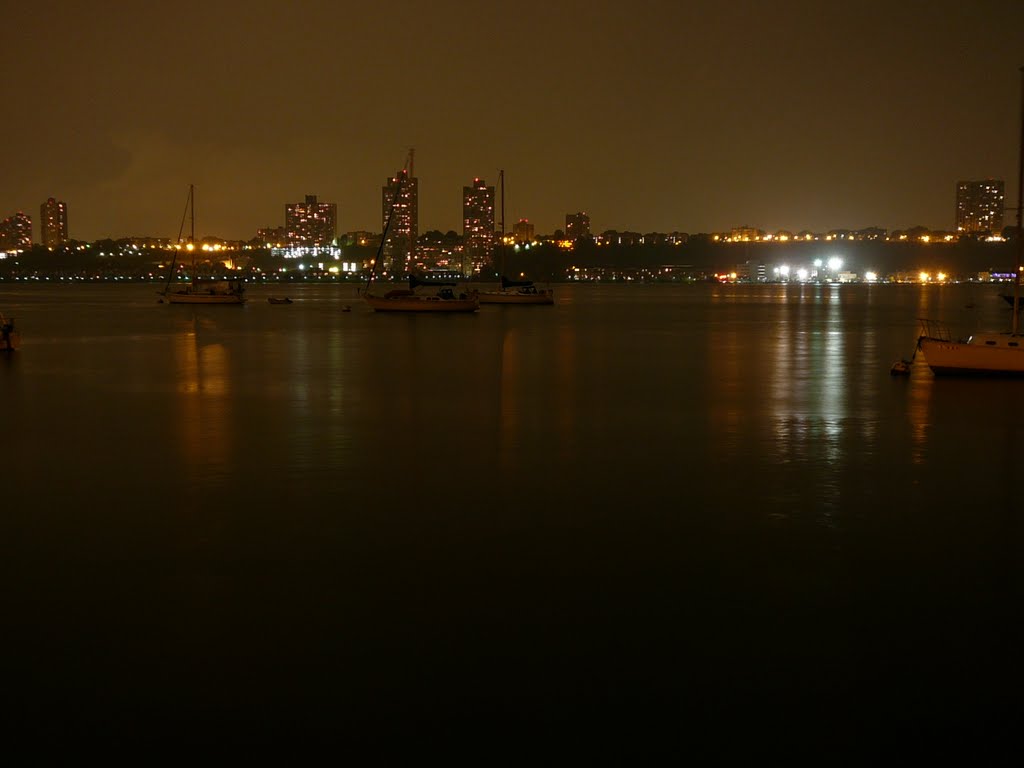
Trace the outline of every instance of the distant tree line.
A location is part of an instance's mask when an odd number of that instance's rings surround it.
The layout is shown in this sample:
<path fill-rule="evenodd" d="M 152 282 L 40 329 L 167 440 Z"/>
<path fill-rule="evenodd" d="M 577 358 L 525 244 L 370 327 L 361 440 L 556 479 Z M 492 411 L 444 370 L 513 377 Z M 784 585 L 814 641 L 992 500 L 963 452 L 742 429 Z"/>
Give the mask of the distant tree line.
<path fill-rule="evenodd" d="M 953 274 L 966 275 L 982 271 L 1011 271 L 1016 261 L 1018 241 L 988 242 L 961 240 L 956 242 L 868 241 L 715 242 L 711 235 L 691 235 L 685 244 L 597 244 L 592 238 L 578 238 L 570 251 L 551 241 L 523 247 L 505 249 L 505 271 L 509 277 L 521 274 L 538 281 L 559 281 L 573 268 L 650 269 L 665 266 L 688 267 L 695 270 L 726 271 L 747 263 L 773 265 L 788 263 L 794 266 L 839 256 L 848 268 L 859 273 L 869 269 L 884 274 L 928 268 L 941 268 Z M 114 275 L 142 280 L 170 264 L 174 253 L 164 249 L 134 248 L 129 241 L 104 239 L 87 244 L 74 242 L 52 251 L 40 245 L 0 260 L 0 278 L 9 279 L 21 275 L 95 276 Z M 202 253 L 199 257 L 207 272 L 218 269 L 218 258 L 234 258 L 245 275 L 295 272 L 296 261 L 273 254 L 269 248 L 255 248 L 214 258 Z M 342 261 L 367 264 L 377 255 L 376 247 L 347 245 L 342 248 Z M 438 247 L 455 248 L 460 238 L 455 232 L 430 231 L 427 240 Z M 497 278 L 497 262 L 482 278 Z M 177 264 L 189 257 L 180 251 Z"/>

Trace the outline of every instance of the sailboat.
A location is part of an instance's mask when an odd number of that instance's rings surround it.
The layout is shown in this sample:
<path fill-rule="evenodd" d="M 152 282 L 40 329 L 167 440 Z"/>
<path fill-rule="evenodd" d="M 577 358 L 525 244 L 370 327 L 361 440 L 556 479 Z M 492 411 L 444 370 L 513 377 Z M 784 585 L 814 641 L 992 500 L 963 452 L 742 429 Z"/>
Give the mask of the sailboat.
<path fill-rule="evenodd" d="M 370 288 L 374 280 L 401 191 L 406 172 L 410 172 L 412 151 L 402 172 L 397 175 L 394 193 L 376 257 L 372 264 L 367 284 L 364 290 L 364 299 L 373 310 L 379 312 L 424 312 L 465 313 L 476 312 L 479 308 L 477 291 L 455 293 L 456 284 L 449 282 L 431 282 L 409 274 L 409 289 L 393 289 L 379 295 L 370 293 Z"/>
<path fill-rule="evenodd" d="M 172 287 L 171 282 L 174 276 L 177 251 L 171 265 L 167 283 L 162 294 L 169 304 L 218 304 L 241 305 L 245 303 L 244 286 L 241 280 L 199 282 L 196 265 L 194 213 L 194 185 L 190 185 L 185 212 L 179 232 L 179 243 L 181 239 L 185 215 L 190 218 L 190 235 L 185 249 L 192 254 L 191 278 L 189 283 Z"/>
<path fill-rule="evenodd" d="M 1021 67 L 1021 132 L 1018 176 L 1018 200 L 1016 218 L 1016 261 L 1010 332 L 991 332 L 977 333 L 965 339 L 954 341 L 947 327 L 937 322 L 922 319 L 922 332 L 918 339 L 917 349 L 923 353 L 926 363 L 935 375 L 965 375 L 1024 376 L 1024 335 L 1020 328 L 1022 251 L 1024 251 L 1024 229 L 1022 225 L 1024 207 L 1024 67 Z"/>
<path fill-rule="evenodd" d="M 541 289 L 536 288 L 533 281 L 523 280 L 519 281 L 511 280 L 504 275 L 505 263 L 505 211 L 504 172 L 502 169 L 499 173 L 501 192 L 501 227 L 499 243 L 499 252 L 501 257 L 499 261 L 500 279 L 500 289 L 495 291 L 481 291 L 479 297 L 480 303 L 487 304 L 554 305 L 554 299 L 553 290 L 549 288 Z"/>

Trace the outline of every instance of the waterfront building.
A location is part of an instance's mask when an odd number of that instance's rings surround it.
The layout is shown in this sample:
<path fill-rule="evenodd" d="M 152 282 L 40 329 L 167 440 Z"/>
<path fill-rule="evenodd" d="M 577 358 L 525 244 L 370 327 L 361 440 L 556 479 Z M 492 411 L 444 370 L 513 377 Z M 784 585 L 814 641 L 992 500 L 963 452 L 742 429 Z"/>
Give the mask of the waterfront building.
<path fill-rule="evenodd" d="M 339 244 L 346 246 L 352 246 L 372 248 L 378 248 L 381 240 L 381 233 L 360 230 L 358 231 L 349 231 L 339 238 Z"/>
<path fill-rule="evenodd" d="M 67 207 L 63 201 L 58 201 L 50 196 L 40 207 L 40 229 L 41 241 L 44 246 L 51 249 L 57 248 L 68 241 Z"/>
<path fill-rule="evenodd" d="M 535 226 L 524 218 L 519 220 L 514 226 L 513 232 L 515 243 L 532 243 L 535 239 Z"/>
<path fill-rule="evenodd" d="M 611 246 L 634 246 L 643 244 L 643 236 L 640 232 L 628 231 L 606 230 L 595 240 L 602 245 Z M 572 239 L 567 235 L 566 239 L 572 243 Z"/>
<path fill-rule="evenodd" d="M 580 237 L 587 237 L 591 236 L 589 215 L 584 212 L 578 212 L 573 214 L 566 214 L 565 219 L 565 237 L 570 240 L 574 240 Z"/>
<path fill-rule="evenodd" d="M 495 190 L 493 186 L 488 187 L 482 178 L 474 178 L 472 185 L 463 187 L 463 274 L 468 275 L 480 272 L 484 265 L 493 262 L 495 239 Z"/>
<path fill-rule="evenodd" d="M 440 271 L 450 275 L 456 273 L 460 276 L 464 275 L 462 257 L 463 251 L 461 238 L 454 230 L 443 233 L 437 230 L 433 230 L 425 233 L 419 237 L 416 249 L 417 265 L 426 272 L 436 275 Z"/>
<path fill-rule="evenodd" d="M 32 245 L 32 224 L 31 217 L 19 211 L 0 222 L 0 251 L 20 251 L 29 249 Z"/>
<path fill-rule="evenodd" d="M 982 181 L 960 181 L 957 186 L 956 203 L 956 232 L 962 234 L 999 234 L 1003 227 L 1005 205 L 1004 200 L 1004 182 L 995 178 Z"/>
<path fill-rule="evenodd" d="M 287 241 L 287 236 L 285 227 L 264 227 L 257 230 L 255 239 L 257 244 L 267 247 L 281 247 Z"/>
<path fill-rule="evenodd" d="M 387 231 L 382 256 L 384 270 L 399 275 L 405 273 L 414 262 L 416 241 L 418 237 L 418 180 L 413 174 L 411 163 L 410 168 L 389 179 L 382 189 L 382 233 L 387 226 Z M 401 182 L 397 197 L 395 192 Z M 388 227 L 389 214 L 392 218 Z M 395 209 L 392 215 L 392 203 Z"/>
<path fill-rule="evenodd" d="M 736 274 L 735 280 L 745 282 L 750 282 L 763 283 L 768 281 L 768 267 L 763 261 L 757 260 L 749 260 L 743 263 L 737 264 L 733 269 L 733 274 Z"/>
<path fill-rule="evenodd" d="M 320 247 L 332 245 L 336 236 L 337 208 L 336 203 L 319 203 L 316 195 L 306 195 L 304 203 L 285 204 L 285 239 L 290 246 L 309 247 Z"/>
<path fill-rule="evenodd" d="M 757 228 L 745 225 L 733 228 L 726 239 L 735 242 L 759 241 L 764 239 L 766 232 Z"/>

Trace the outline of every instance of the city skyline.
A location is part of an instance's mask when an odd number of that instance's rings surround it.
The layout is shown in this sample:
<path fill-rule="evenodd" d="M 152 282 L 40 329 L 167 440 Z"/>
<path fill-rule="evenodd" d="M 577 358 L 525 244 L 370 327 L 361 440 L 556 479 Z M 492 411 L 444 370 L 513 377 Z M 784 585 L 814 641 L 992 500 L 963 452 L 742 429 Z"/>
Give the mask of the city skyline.
<path fill-rule="evenodd" d="M 628 236 L 625 242 L 651 235 L 673 236 L 705 235 L 724 242 L 818 237 L 856 235 L 859 240 L 899 234 L 905 240 L 908 233 L 945 236 L 945 240 L 988 235 L 998 236 L 1016 224 L 1003 204 L 1005 181 L 998 179 L 957 182 L 954 186 L 956 206 L 954 227 L 933 228 L 916 225 L 893 228 L 837 226 L 822 231 L 804 227 L 791 229 L 735 225 L 717 230 L 706 229 L 659 231 L 642 231 L 626 226 L 608 226 L 592 230 L 587 212 L 565 213 L 563 226 L 549 232 L 536 232 L 535 224 L 523 216 L 505 232 L 521 241 L 555 237 L 570 241 L 584 236 L 599 240 L 608 235 Z M 446 230 L 428 225 L 420 233 L 418 223 L 418 180 L 405 169 L 382 186 L 380 230 L 353 230 L 337 225 L 337 203 L 318 201 L 318 195 L 305 195 L 305 203 L 285 203 L 284 226 L 263 226 L 250 236 L 228 237 L 196 231 L 197 240 L 273 244 L 288 243 L 294 246 L 327 246 L 354 237 L 361 241 L 381 235 L 394 203 L 394 213 L 384 259 L 390 264 L 398 256 L 407 261 L 409 232 L 418 244 L 421 237 L 435 232 L 459 234 L 453 229 Z M 178 240 L 170 235 L 121 234 L 91 239 L 68 236 L 67 203 L 50 198 L 42 203 L 38 220 L 20 209 L 4 219 L 0 239 L 0 250 L 24 249 L 37 245 L 52 248 L 68 242 L 95 242 L 99 240 Z M 482 187 L 483 180 L 475 177 L 472 185 L 463 187 L 462 240 L 473 238 L 484 223 L 496 237 L 500 228 L 494 212 L 494 187 Z M 476 207 L 469 202 L 477 193 L 486 193 L 482 204 L 491 210 L 485 215 L 468 213 Z M 395 187 L 400 176 L 404 178 L 401 194 L 395 198 Z"/>
<path fill-rule="evenodd" d="M 73 209 L 70 237 L 82 240 L 177 233 L 183 191 L 195 183 L 197 232 L 239 240 L 278 220 L 287 190 L 316 190 L 321 199 L 336 202 L 339 231 L 376 229 L 380 179 L 395 175 L 410 147 L 416 148 L 420 219 L 429 228 L 459 231 L 464 180 L 506 172 L 506 221 L 529 219 L 540 233 L 560 229 L 566 212 L 587 211 L 598 230 L 615 227 L 645 231 L 723 231 L 742 224 L 764 229 L 907 228 L 954 229 L 955 184 L 962 179 L 1007 179 L 1006 205 L 1016 204 L 1019 38 L 1024 6 L 1005 0 L 969 5 L 937 1 L 926 8 L 866 2 L 851 10 L 784 3 L 768 8 L 748 1 L 728 5 L 594 2 L 583 11 L 566 4 L 523 3 L 520 24 L 510 24 L 498 9 L 478 8 L 471 17 L 460 2 L 376 9 L 310 2 L 292 13 L 271 3 L 254 2 L 239 16 L 234 3 L 174 3 L 145 6 L 114 2 L 108 15 L 59 0 L 44 7 L 14 6 L 8 16 L 13 35 L 0 58 L 25 92 L 52 94 L 6 126 L 8 157 L 0 198 L 0 216 L 32 211 L 54 194 Z"/>

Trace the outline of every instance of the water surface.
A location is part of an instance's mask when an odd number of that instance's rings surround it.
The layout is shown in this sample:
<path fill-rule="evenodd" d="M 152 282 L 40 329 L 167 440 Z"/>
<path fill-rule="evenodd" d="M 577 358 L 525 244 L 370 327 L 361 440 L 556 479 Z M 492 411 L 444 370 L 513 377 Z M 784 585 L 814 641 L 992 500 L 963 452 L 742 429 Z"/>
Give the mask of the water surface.
<path fill-rule="evenodd" d="M 6 494 L 0 521 L 5 628 L 4 674 L 20 729 L 100 740 L 173 729 L 177 740 L 244 738 L 389 739 L 399 732 L 437 740 L 472 730 L 526 743 L 539 734 L 576 734 L 592 745 L 601 733 L 688 734 L 770 732 L 777 741 L 799 743 L 808 733 L 864 741 L 889 731 L 940 739 L 952 722 L 1007 729 L 1020 712 L 1021 470 L 1024 458 L 1020 381 L 934 380 L 919 360 L 910 378 L 890 377 L 891 362 L 913 354 L 919 316 L 938 317 L 965 331 L 1007 322 L 1005 304 L 986 286 L 558 286 L 556 307 L 485 307 L 472 317 L 371 314 L 345 285 L 254 288 L 245 308 L 158 305 L 154 286 L 22 286 L 0 284 L 0 310 L 17 318 L 24 348 L 0 360 Z M 284 293 L 296 303 L 270 306 L 265 297 Z"/>

